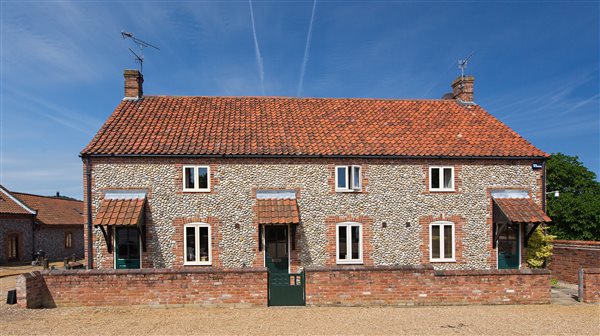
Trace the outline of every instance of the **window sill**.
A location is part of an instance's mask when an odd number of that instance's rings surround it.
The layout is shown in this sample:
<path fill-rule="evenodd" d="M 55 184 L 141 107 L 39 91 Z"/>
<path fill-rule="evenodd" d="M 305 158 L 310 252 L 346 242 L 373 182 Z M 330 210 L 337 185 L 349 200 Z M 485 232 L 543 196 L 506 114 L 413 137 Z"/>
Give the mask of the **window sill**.
<path fill-rule="evenodd" d="M 361 190 L 356 190 L 340 189 L 336 189 L 335 192 L 338 193 L 360 193 L 363 191 Z"/>
<path fill-rule="evenodd" d="M 213 263 L 209 261 L 207 262 L 184 262 L 184 266 L 211 266 L 212 264 Z"/>
<path fill-rule="evenodd" d="M 209 193 L 212 191 L 209 189 L 183 189 L 182 191 L 185 193 Z"/>
<path fill-rule="evenodd" d="M 440 192 L 456 192 L 456 190 L 454 189 L 429 189 L 429 192 L 435 193 Z"/>
<path fill-rule="evenodd" d="M 456 261 L 456 259 L 430 259 L 430 263 L 455 263 Z"/>
<path fill-rule="evenodd" d="M 363 264 L 363 260 L 353 260 L 349 261 L 343 260 L 336 260 L 336 264 L 341 265 L 358 265 Z"/>

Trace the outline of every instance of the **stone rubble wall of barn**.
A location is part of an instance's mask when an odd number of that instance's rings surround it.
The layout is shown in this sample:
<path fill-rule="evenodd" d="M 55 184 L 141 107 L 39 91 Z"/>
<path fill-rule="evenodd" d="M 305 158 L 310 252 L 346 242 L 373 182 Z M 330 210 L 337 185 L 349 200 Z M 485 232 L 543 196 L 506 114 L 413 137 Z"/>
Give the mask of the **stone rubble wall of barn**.
<path fill-rule="evenodd" d="M 554 247 L 552 256 L 549 264 L 549 268 L 552 272 L 553 277 L 561 281 L 576 284 L 578 283 L 578 274 L 580 268 L 600 268 L 600 241 L 583 241 L 561 240 L 555 240 L 553 243 Z"/>
<path fill-rule="evenodd" d="M 163 306 L 267 306 L 267 268 L 248 268 L 219 269 L 211 268 L 116 270 L 56 270 L 24 274 L 17 279 L 17 304 L 23 308 L 78 306 L 158 305 Z M 551 299 L 548 270 L 446 270 L 436 271 L 430 266 L 388 266 L 374 267 L 352 266 L 340 267 L 306 268 L 306 305 L 324 306 L 425 305 L 506 304 L 549 304 Z"/>
<path fill-rule="evenodd" d="M 30 261 L 32 257 L 33 249 L 32 224 L 33 224 L 31 216 L 4 214 L 0 214 L 0 240 L 0 264 L 8 263 L 8 250 L 9 246 L 8 241 L 10 235 L 16 234 L 19 238 L 18 255 L 18 259 L 14 261 Z"/>
<path fill-rule="evenodd" d="M 228 268 L 254 266 L 263 267 L 263 252 L 258 251 L 258 231 L 253 209 L 256 189 L 288 189 L 297 190 L 301 222 L 298 227 L 297 250 L 291 255 L 294 267 L 322 266 L 335 264 L 335 245 L 331 236 L 332 218 L 363 221 L 364 230 L 370 234 L 362 245 L 366 253 L 364 265 L 419 265 L 428 260 L 428 241 L 422 225 L 433 219 L 461 218 L 461 232 L 457 232 L 458 261 L 454 263 L 434 263 L 435 269 L 496 269 L 496 251 L 492 249 L 492 207 L 490 189 L 527 189 L 536 203 L 541 206 L 542 194 L 542 170 L 532 170 L 532 160 L 436 159 L 362 159 L 292 158 L 288 159 L 212 158 L 124 158 L 92 157 L 92 212 L 94 216 L 99 207 L 103 191 L 113 189 L 147 189 L 146 231 L 147 249 L 142 258 L 142 268 L 182 268 L 183 223 L 199 220 L 216 223 L 219 240 L 217 246 L 213 245 L 213 258 L 217 252 L 218 267 Z M 182 165 L 211 165 L 211 193 L 182 193 Z M 362 165 L 363 188 L 361 193 L 335 193 L 334 188 L 334 166 L 351 164 Z M 456 192 L 428 192 L 428 165 L 452 165 L 455 169 Z M 93 261 L 96 268 L 113 268 L 113 256 L 107 252 L 105 240 L 99 228 L 95 228 L 93 240 Z"/>
<path fill-rule="evenodd" d="M 84 253 L 83 226 L 79 225 L 43 225 L 37 227 L 34 236 L 36 249 L 40 249 L 46 252 L 46 257 L 50 260 L 62 260 L 66 257 L 70 257 L 74 254 L 78 259 L 83 257 Z M 65 245 L 65 236 L 67 232 L 72 233 L 72 247 L 68 249 Z"/>

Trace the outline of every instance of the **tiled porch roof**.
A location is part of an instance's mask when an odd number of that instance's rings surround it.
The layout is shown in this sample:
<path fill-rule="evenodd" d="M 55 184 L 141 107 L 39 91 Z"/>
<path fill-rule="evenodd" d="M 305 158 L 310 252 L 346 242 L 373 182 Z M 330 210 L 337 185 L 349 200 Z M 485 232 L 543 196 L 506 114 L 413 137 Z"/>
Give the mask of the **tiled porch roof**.
<path fill-rule="evenodd" d="M 494 201 L 507 218 L 514 223 L 547 223 L 552 221 L 537 204 L 530 198 L 495 198 Z"/>
<path fill-rule="evenodd" d="M 299 211 L 296 199 L 257 199 L 257 215 L 259 224 L 296 224 L 300 223 Z"/>
<path fill-rule="evenodd" d="M 140 224 L 142 218 L 145 200 L 145 198 L 136 198 L 132 199 L 103 199 L 100 208 L 94 220 L 94 225 L 105 225 L 109 226 L 114 225 L 130 225 L 135 226 Z"/>

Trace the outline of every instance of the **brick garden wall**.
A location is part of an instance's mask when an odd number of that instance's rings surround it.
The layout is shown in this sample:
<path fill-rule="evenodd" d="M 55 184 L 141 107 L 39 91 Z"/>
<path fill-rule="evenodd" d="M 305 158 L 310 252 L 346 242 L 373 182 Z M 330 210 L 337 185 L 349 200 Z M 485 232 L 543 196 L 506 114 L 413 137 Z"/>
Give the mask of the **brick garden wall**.
<path fill-rule="evenodd" d="M 86 270 L 38 272 L 22 275 L 17 280 L 17 297 L 19 306 L 25 308 L 76 306 L 159 305 L 188 305 L 211 306 L 230 305 L 267 306 L 267 273 L 265 268 L 224 269 L 203 268 L 199 269 Z M 370 306 L 375 305 L 453 305 L 478 304 L 539 304 L 550 303 L 550 293 L 549 272 L 545 270 L 491 270 L 485 271 L 463 270 L 435 270 L 430 266 L 399 266 L 377 267 L 357 266 L 337 267 L 306 268 L 306 305 Z M 587 299 L 596 301 L 600 294 L 598 284 L 600 269 L 590 270 Z"/>
<path fill-rule="evenodd" d="M 358 266 L 352 267 L 306 268 L 306 305 L 331 305 L 354 306 L 385 305 L 453 305 L 476 304 L 543 304 L 550 303 L 550 293 L 549 272 L 545 270 L 496 270 L 476 271 L 472 270 L 436 271 L 430 266 L 367 267 Z"/>
<path fill-rule="evenodd" d="M 584 274 L 583 279 L 583 302 L 590 303 L 600 303 L 600 268 L 584 268 L 583 270 Z"/>
<path fill-rule="evenodd" d="M 235 304 L 249 306 L 267 306 L 267 273 L 265 268 L 256 268 L 220 270 L 203 268 L 174 270 L 169 269 L 117 270 L 55 270 L 43 273 L 37 272 L 20 276 L 17 280 L 17 298 L 19 306 L 25 308 L 59 307 L 66 306 L 108 306 L 131 305 L 191 305 L 214 306 Z"/>
<path fill-rule="evenodd" d="M 555 240 L 553 255 L 549 264 L 549 267 L 552 272 L 552 276 L 561 281 L 578 284 L 578 273 L 580 268 L 600 268 L 600 242 L 596 241 L 581 241 Z"/>

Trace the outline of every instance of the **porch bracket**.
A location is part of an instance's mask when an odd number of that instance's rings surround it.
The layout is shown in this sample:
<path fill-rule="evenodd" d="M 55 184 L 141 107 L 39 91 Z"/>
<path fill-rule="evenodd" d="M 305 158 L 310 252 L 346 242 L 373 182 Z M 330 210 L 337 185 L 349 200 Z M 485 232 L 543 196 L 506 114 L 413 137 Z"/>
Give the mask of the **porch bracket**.
<path fill-rule="evenodd" d="M 495 234 L 494 233 L 493 245 L 493 249 L 496 249 L 497 247 L 497 243 L 499 239 L 500 234 L 503 232 L 506 227 L 507 227 L 508 223 L 503 223 L 497 228 Z"/>
<path fill-rule="evenodd" d="M 97 227 L 100 227 L 106 243 L 108 253 L 112 253 L 112 246 L 111 242 L 112 240 L 110 236 L 110 229 L 107 233 L 107 230 L 101 225 L 97 225 Z"/>

